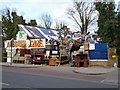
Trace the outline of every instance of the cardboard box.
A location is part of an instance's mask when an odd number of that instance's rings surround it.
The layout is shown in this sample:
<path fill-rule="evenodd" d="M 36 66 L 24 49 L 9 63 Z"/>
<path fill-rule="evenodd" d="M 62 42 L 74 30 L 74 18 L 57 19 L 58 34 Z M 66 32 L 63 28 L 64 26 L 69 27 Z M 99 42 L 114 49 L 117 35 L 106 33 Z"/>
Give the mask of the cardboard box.
<path fill-rule="evenodd" d="M 57 60 L 55 59 L 50 59 L 49 61 L 49 65 L 53 65 L 54 66 L 58 65 L 57 62 Z"/>

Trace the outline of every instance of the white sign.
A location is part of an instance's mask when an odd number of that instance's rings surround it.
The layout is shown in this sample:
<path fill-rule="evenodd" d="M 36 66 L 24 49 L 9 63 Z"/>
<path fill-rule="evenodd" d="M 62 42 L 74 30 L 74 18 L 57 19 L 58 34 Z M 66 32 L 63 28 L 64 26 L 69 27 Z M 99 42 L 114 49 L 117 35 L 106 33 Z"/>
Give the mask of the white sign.
<path fill-rule="evenodd" d="M 17 33 L 16 37 L 17 35 L 16 40 L 26 40 L 27 38 L 27 34 L 23 31 L 18 31 L 18 35 Z"/>
<path fill-rule="evenodd" d="M 89 50 L 95 50 L 95 44 L 89 44 Z"/>

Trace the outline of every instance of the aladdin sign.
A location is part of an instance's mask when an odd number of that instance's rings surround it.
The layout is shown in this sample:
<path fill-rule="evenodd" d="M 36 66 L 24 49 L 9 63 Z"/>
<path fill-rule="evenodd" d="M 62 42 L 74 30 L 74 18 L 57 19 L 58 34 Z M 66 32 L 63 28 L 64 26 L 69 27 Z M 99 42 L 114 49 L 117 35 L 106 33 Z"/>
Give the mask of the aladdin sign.
<path fill-rule="evenodd" d="M 18 48 L 16 47 L 27 48 L 45 48 L 45 39 L 32 39 L 30 40 L 14 40 L 14 47 L 15 47 Z M 5 48 L 7 48 L 11 47 L 11 40 L 7 40 L 6 42 L 5 40 Z"/>
<path fill-rule="evenodd" d="M 16 36 L 16 40 L 26 40 L 27 38 L 27 34 L 23 31 L 18 31 L 17 35 Z"/>

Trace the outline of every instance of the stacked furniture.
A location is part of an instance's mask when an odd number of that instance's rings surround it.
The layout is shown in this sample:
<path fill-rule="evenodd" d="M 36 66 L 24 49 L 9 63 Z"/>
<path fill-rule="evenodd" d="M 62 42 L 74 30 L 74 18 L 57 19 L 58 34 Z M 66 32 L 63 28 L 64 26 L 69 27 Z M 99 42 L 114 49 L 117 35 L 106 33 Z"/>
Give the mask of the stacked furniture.
<path fill-rule="evenodd" d="M 66 51 L 66 47 L 63 45 L 61 45 L 60 48 L 60 64 L 65 64 L 69 62 L 68 57 L 68 52 Z"/>
<path fill-rule="evenodd" d="M 44 62 L 44 50 L 41 50 L 37 49 L 39 50 L 32 50 L 30 51 L 31 55 L 31 58 L 30 63 L 35 64 L 43 64 Z"/>
<path fill-rule="evenodd" d="M 30 55 L 30 49 L 23 49 L 19 48 L 21 49 L 16 49 L 16 53 L 13 58 L 13 62 L 16 63 L 25 63 L 26 61 L 26 57 L 24 56 L 29 55 Z"/>
<path fill-rule="evenodd" d="M 59 50 L 59 46 L 57 45 L 52 45 L 50 52 L 50 54 L 49 65 L 55 65 L 53 66 L 59 65 L 59 54 L 60 56 Z"/>
<path fill-rule="evenodd" d="M 25 59 L 24 55 L 25 53 L 25 49 L 18 49 L 17 48 L 16 53 L 13 58 L 13 62 L 16 63 L 25 63 Z"/>
<path fill-rule="evenodd" d="M 86 54 L 78 54 L 76 55 L 75 66 L 78 67 L 82 67 L 80 66 L 88 67 L 89 62 L 88 59 L 88 55 Z M 83 62 L 83 66 L 82 64 Z"/>

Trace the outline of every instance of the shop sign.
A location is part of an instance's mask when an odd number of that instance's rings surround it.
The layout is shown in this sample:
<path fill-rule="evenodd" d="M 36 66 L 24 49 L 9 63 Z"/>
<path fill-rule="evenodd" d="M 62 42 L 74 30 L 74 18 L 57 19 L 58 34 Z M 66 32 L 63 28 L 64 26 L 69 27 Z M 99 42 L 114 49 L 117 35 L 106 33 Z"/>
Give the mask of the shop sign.
<path fill-rule="evenodd" d="M 27 38 L 27 34 L 23 31 L 18 31 L 17 35 L 15 36 L 17 36 L 16 39 L 17 40 L 26 40 Z"/>
<path fill-rule="evenodd" d="M 37 47 L 41 48 L 45 48 L 45 39 L 31 39 L 30 42 L 30 46 L 28 47 L 33 48 Z"/>
<path fill-rule="evenodd" d="M 26 40 L 14 40 L 14 47 L 25 47 L 26 43 Z M 10 41 L 6 41 L 6 42 L 5 45 L 6 43 L 5 48 L 10 47 L 11 47 L 11 41 L 9 40 Z"/>
<path fill-rule="evenodd" d="M 26 48 L 24 47 L 29 48 L 45 48 L 45 39 L 32 39 L 30 40 L 14 40 L 14 47 L 21 47 Z M 5 40 L 5 48 L 11 47 L 11 40 L 7 40 L 6 42 Z"/>

